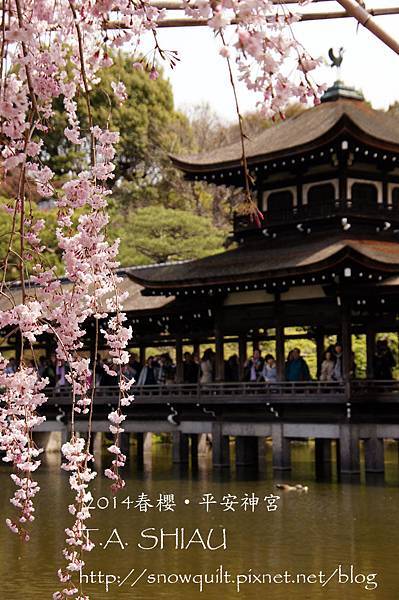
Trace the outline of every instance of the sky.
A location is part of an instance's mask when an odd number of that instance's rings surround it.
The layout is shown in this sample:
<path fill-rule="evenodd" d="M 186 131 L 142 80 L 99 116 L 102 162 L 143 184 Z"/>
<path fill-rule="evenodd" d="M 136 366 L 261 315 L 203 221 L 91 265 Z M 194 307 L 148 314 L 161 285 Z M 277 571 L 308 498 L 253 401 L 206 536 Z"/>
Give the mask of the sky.
<path fill-rule="evenodd" d="M 330 20 L 297 23 L 295 27 L 295 36 L 313 56 L 327 58 L 328 48 L 344 46 L 345 52 L 340 76 L 345 82 L 361 90 L 375 108 L 386 108 L 392 103 L 399 100 L 399 57 L 368 31 L 361 26 L 357 29 L 357 23 L 352 19 L 336 19 Z M 208 102 L 217 114 L 226 122 L 235 120 L 235 109 L 225 61 L 219 54 L 219 42 L 215 39 L 211 30 L 206 27 L 159 29 L 159 40 L 164 48 L 177 50 L 181 61 L 174 70 L 165 67 L 165 72 L 172 85 L 177 108 L 189 111 L 192 106 Z M 377 22 L 393 36 L 399 38 L 399 15 L 376 17 Z M 242 112 L 255 111 L 255 97 L 242 86 L 239 91 L 240 95 L 240 105 Z M 334 70 L 326 66 L 318 70 L 317 82 L 331 84 L 335 79 Z M 399 2 L 391 0 L 367 3 L 368 6 L 390 6 Z M 321 4 L 315 4 L 312 10 L 321 11 Z M 336 7 L 336 3 L 330 3 Z"/>

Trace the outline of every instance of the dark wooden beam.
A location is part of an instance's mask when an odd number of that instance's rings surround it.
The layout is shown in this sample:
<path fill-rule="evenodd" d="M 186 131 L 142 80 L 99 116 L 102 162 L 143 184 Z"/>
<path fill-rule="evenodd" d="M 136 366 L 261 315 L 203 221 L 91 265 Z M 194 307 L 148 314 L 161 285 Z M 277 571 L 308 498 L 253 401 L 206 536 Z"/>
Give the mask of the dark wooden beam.
<path fill-rule="evenodd" d="M 246 334 L 240 334 L 238 341 L 239 366 L 239 376 L 240 380 L 244 380 L 244 366 L 247 359 L 247 339 Z"/>
<path fill-rule="evenodd" d="M 366 375 L 368 379 L 372 379 L 374 374 L 374 358 L 375 350 L 376 332 L 373 326 L 371 324 L 367 327 L 366 336 Z"/>
<path fill-rule="evenodd" d="M 176 383 L 182 383 L 184 380 L 184 376 L 183 353 L 183 347 L 182 336 L 177 336 L 175 345 L 176 355 Z"/>
<path fill-rule="evenodd" d="M 144 365 L 146 360 L 146 349 L 145 345 L 141 344 L 139 347 L 139 360 L 141 365 Z"/>
<path fill-rule="evenodd" d="M 342 374 L 344 381 L 349 381 L 351 372 L 352 362 L 351 326 L 351 313 L 349 303 L 346 297 L 341 299 L 342 304 L 341 311 L 341 342 L 343 351 L 342 362 Z"/>
<path fill-rule="evenodd" d="M 317 378 L 319 378 L 321 370 L 321 365 L 323 360 L 324 354 L 324 331 L 322 327 L 317 327 L 315 334 L 316 349 L 317 361 Z"/>
<path fill-rule="evenodd" d="M 215 377 L 216 381 L 223 381 L 225 368 L 224 367 L 224 343 L 223 334 L 219 326 L 218 319 L 215 324 L 215 351 L 216 355 L 215 358 Z"/>
<path fill-rule="evenodd" d="M 284 325 L 280 320 L 276 324 L 276 357 L 277 377 L 278 381 L 283 381 L 285 378 L 285 354 Z"/>

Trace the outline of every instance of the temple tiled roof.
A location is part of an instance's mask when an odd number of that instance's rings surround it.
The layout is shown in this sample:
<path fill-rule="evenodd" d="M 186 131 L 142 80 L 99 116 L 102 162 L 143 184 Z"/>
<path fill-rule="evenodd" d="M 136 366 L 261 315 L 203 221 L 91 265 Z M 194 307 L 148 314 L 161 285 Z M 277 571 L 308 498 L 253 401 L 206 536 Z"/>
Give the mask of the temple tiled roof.
<path fill-rule="evenodd" d="M 265 130 L 260 134 L 246 142 L 246 151 L 250 164 L 254 164 L 267 160 L 312 149 L 323 142 L 327 142 L 343 131 L 349 130 L 367 143 L 376 143 L 381 147 L 389 151 L 399 152 L 399 119 L 385 112 L 375 110 L 365 103 L 355 100 L 341 98 L 335 101 L 323 103 L 316 107 L 305 111 L 287 120 Z M 237 142 L 203 154 L 183 157 L 179 156 L 171 157 L 176 166 L 186 172 L 203 172 L 231 167 L 240 166 L 242 153 L 241 148 L 241 143 Z"/>
<path fill-rule="evenodd" d="M 119 293 L 121 294 L 127 291 L 130 294 L 123 304 L 124 310 L 131 312 L 152 311 L 157 309 L 161 309 L 172 303 L 174 299 L 173 297 L 142 296 L 143 287 L 131 278 L 123 268 L 117 273 L 121 277 L 121 281 L 118 286 Z M 22 296 L 21 287 L 18 282 L 10 283 L 5 290 L 5 295 L 0 296 L 0 311 L 7 310 L 14 304 L 20 304 L 22 301 Z M 31 286 L 28 289 L 28 296 L 32 299 L 40 299 L 41 293 L 39 287 Z M 71 289 L 72 283 L 66 279 L 62 281 L 63 290 Z M 104 304 L 101 310 L 108 312 Z"/>
<path fill-rule="evenodd" d="M 265 241 L 249 243 L 232 250 L 204 258 L 177 264 L 169 264 L 127 269 L 129 276 L 141 285 L 154 289 L 166 289 L 262 280 L 285 276 L 319 272 L 323 269 L 337 265 L 348 259 L 352 259 L 358 264 L 375 268 L 388 273 L 399 273 L 399 243 L 393 240 L 338 236 L 327 238 L 323 235 L 313 239 L 305 239 L 300 243 L 296 240 L 290 245 L 285 239 L 282 243 Z"/>

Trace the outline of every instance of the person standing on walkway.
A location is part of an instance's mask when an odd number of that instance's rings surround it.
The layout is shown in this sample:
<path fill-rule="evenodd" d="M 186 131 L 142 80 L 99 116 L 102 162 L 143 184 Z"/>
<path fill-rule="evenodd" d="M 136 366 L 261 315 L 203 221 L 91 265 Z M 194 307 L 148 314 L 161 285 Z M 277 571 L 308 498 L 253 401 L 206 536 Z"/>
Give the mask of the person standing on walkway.
<path fill-rule="evenodd" d="M 286 364 L 286 381 L 292 381 L 290 382 L 301 381 L 309 381 L 311 378 L 309 369 L 305 359 L 301 356 L 299 348 L 294 348 L 290 353 L 289 357 Z"/>

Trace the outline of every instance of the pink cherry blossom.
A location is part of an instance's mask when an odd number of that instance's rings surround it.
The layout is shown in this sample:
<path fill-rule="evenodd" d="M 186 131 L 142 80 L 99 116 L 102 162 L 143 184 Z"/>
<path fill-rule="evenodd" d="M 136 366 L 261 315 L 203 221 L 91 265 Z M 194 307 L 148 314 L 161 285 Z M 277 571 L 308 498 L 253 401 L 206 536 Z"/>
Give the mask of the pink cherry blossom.
<path fill-rule="evenodd" d="M 157 41 L 157 25 L 167 14 L 146 1 L 135 3 L 114 0 L 80 1 L 14 0 L 5 4 L 6 42 L 2 59 L 7 66 L 3 74 L 0 119 L 2 131 L 1 164 L 6 178 L 12 175 L 20 181 L 14 198 L 4 209 L 22 224 L 20 267 L 21 302 L 14 304 L 11 294 L 9 305 L 0 314 L 0 327 L 18 330 L 21 337 L 21 359 L 16 372 L 10 372 L 5 358 L 0 354 L 0 449 L 4 454 L 3 460 L 14 468 L 12 478 L 16 488 L 10 503 L 16 514 L 6 520 L 9 529 L 26 542 L 29 538 L 28 525 L 34 518 L 34 498 L 40 489 L 33 477 L 40 464 L 41 449 L 33 443 L 33 429 L 44 421 L 37 411 L 47 400 L 43 390 L 48 382 L 27 365 L 25 347 L 35 343 L 40 335 L 52 333 L 55 341 L 57 358 L 68 363 L 72 400 L 70 441 L 63 445 L 63 468 L 67 471 L 74 498 L 69 510 L 73 523 L 67 528 L 63 554 L 66 564 L 58 572 L 62 589 L 53 594 L 54 600 L 90 600 L 76 587 L 76 575 L 84 565 L 84 554 L 94 547 L 85 534 L 91 499 L 90 486 L 96 475 L 89 443 L 76 435 L 74 418 L 77 412 L 89 428 L 94 408 L 93 371 L 96 365 L 80 354 L 88 323 L 92 324 L 105 339 L 112 365 L 109 371 L 119 377 L 119 400 L 107 418 L 114 440 L 109 450 L 114 460 L 104 474 L 111 480 L 111 490 L 115 493 L 125 485 L 120 473 L 127 459 L 119 447 L 126 415 L 122 411 L 135 400 L 130 390 L 134 382 L 125 378 L 122 368 L 128 361 L 127 347 L 133 334 L 122 309 L 126 296 L 118 290 L 120 282 L 115 272 L 117 267 L 118 241 L 111 243 L 107 239 L 109 183 L 113 178 L 119 133 L 94 123 L 91 108 L 91 93 L 100 82 L 99 70 L 112 66 L 111 50 L 128 44 L 139 48 L 144 33 L 149 31 Z M 286 105 L 294 98 L 304 103 L 317 102 L 324 88 L 314 83 L 309 75 L 320 64 L 293 38 L 291 26 L 299 18 L 285 6 L 280 6 L 269 0 L 197 0 L 193 9 L 186 1 L 185 10 L 189 17 L 207 19 L 209 27 L 223 40 L 219 55 L 236 64 L 239 80 L 258 96 L 260 109 L 268 116 L 283 115 Z M 56 125 L 54 114 L 55 103 L 63 105 L 66 119 L 65 143 L 78 146 L 90 155 L 77 175 L 66 177 L 61 188 L 54 184 L 54 175 L 42 153 L 43 142 Z M 45 252 L 43 221 L 32 216 L 28 209 L 33 188 L 40 197 L 53 198 L 58 210 L 56 237 L 68 286 L 64 286 L 42 259 Z M 132 63 L 135 69 L 148 70 L 151 81 L 159 78 L 159 66 L 155 59 L 167 56 L 156 41 L 153 61 Z M 117 102 L 127 101 L 127 89 L 122 81 L 113 81 L 111 86 Z M 104 24 L 116 16 L 126 28 L 120 27 L 109 36 L 104 35 Z M 81 123 L 78 108 L 78 101 L 85 105 L 85 120 Z M 225 43 L 223 33 L 228 25 L 230 33 Z M 5 282 L 1 289 L 7 300 L 7 286 Z"/>
<path fill-rule="evenodd" d="M 123 103 L 127 98 L 126 86 L 123 82 L 119 82 L 117 83 L 113 82 L 112 81 L 111 86 L 116 97 L 120 102 L 121 103 Z"/>

